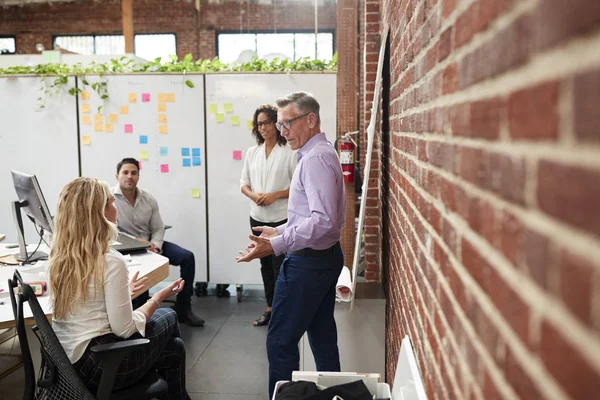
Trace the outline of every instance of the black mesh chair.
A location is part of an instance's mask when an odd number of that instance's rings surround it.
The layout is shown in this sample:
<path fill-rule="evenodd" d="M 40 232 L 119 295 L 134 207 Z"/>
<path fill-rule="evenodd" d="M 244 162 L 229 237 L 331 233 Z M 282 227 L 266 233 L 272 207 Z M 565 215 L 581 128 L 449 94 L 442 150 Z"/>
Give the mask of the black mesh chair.
<path fill-rule="evenodd" d="M 103 345 L 93 346 L 92 351 L 96 353 L 103 364 L 103 373 L 101 377 L 98 393 L 94 396 L 85 386 L 70 362 L 63 348 L 55 334 L 32 289 L 28 284 L 24 283 L 18 271 L 14 272 L 13 279 L 8 281 L 11 300 L 22 354 L 25 377 L 25 385 L 24 400 L 39 399 L 57 400 L 68 399 L 76 400 L 83 399 L 150 399 L 163 396 L 167 391 L 167 384 L 153 369 L 133 386 L 113 392 L 113 386 L 119 364 L 126 354 L 133 350 L 148 344 L 149 339 L 136 339 Z M 30 306 L 36 325 L 31 328 L 40 342 L 41 356 L 41 364 L 38 379 L 36 383 L 34 367 L 27 339 L 23 310 L 23 305 L 26 301 Z"/>

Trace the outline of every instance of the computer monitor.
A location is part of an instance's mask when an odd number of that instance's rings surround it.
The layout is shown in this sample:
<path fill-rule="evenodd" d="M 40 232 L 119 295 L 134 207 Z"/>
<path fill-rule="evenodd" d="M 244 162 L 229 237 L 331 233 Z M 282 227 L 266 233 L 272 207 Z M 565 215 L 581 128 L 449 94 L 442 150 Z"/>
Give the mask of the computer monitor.
<path fill-rule="evenodd" d="M 36 252 L 32 254 L 27 253 L 24 230 L 21 212 L 24 212 L 39 230 L 40 237 L 42 237 L 44 229 L 49 233 L 53 233 L 54 227 L 53 220 L 37 179 L 35 175 L 14 170 L 11 170 L 14 186 L 19 200 L 12 202 L 13 216 L 15 225 L 17 230 L 20 252 L 16 259 L 19 261 L 34 261 L 39 259 L 49 257 L 46 253 L 40 252 Z"/>

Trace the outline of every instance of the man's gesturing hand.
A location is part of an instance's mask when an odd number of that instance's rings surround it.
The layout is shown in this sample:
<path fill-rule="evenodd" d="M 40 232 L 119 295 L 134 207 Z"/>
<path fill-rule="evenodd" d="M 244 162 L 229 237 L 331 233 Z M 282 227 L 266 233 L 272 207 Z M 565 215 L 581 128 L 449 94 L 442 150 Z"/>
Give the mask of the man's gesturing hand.
<path fill-rule="evenodd" d="M 236 262 L 248 262 L 254 259 L 264 257 L 268 255 L 273 254 L 273 249 L 271 245 L 270 241 L 264 234 L 260 236 L 248 235 L 252 242 L 243 250 L 239 252 L 243 257 L 236 257 Z"/>

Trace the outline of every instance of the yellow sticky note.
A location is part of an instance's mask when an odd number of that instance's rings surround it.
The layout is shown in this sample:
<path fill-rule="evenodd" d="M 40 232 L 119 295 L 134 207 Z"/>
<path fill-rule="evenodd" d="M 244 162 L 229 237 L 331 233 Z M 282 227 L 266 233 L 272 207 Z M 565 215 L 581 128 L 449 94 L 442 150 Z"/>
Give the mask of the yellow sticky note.
<path fill-rule="evenodd" d="M 82 124 L 85 125 L 91 125 L 91 119 L 89 115 L 85 115 L 83 116 L 82 117 Z"/>
<path fill-rule="evenodd" d="M 111 124 L 105 124 L 104 131 L 108 133 L 112 133 L 114 130 L 113 125 Z"/>
<path fill-rule="evenodd" d="M 102 114 L 94 114 L 94 119 L 95 123 L 103 122 L 102 121 Z"/>
<path fill-rule="evenodd" d="M 158 99 L 159 103 L 165 103 L 167 101 L 166 98 L 167 95 L 164 93 L 159 93 L 158 95 Z"/>
<path fill-rule="evenodd" d="M 96 132 L 102 132 L 103 130 L 103 124 L 101 123 L 95 123 L 94 130 Z"/>
<path fill-rule="evenodd" d="M 116 123 L 118 119 L 118 118 L 117 114 L 112 113 L 114 114 L 109 114 L 108 119 L 109 117 L 109 122 L 114 123 Z"/>
<path fill-rule="evenodd" d="M 158 117 L 158 122 L 161 123 L 167 123 L 167 115 L 165 114 L 159 114 Z"/>
<path fill-rule="evenodd" d="M 158 106 L 158 112 L 166 112 L 166 110 L 167 108 L 165 103 L 159 103 Z"/>
<path fill-rule="evenodd" d="M 216 116 L 216 122 L 219 123 L 224 123 L 225 119 L 225 117 L 223 113 L 217 113 Z"/>
<path fill-rule="evenodd" d="M 91 143 L 91 137 L 89 136 L 82 136 L 82 144 L 85 145 L 90 145 Z"/>
<path fill-rule="evenodd" d="M 225 103 L 224 106 L 224 110 L 226 113 L 230 113 L 233 112 L 233 107 L 232 103 Z"/>
<path fill-rule="evenodd" d="M 142 160 L 148 160 L 149 156 L 149 154 L 147 150 L 140 150 L 139 157 Z"/>
<path fill-rule="evenodd" d="M 247 129 L 252 130 L 253 128 L 253 121 L 251 120 L 247 120 Z"/>
<path fill-rule="evenodd" d="M 173 93 L 170 93 L 166 94 L 166 102 L 175 102 L 175 94 Z"/>
<path fill-rule="evenodd" d="M 84 100 L 89 100 L 90 98 L 90 93 L 87 91 L 82 91 L 81 94 L 81 99 Z"/>
<path fill-rule="evenodd" d="M 159 125 L 159 133 L 162 134 L 168 134 L 168 130 L 167 125 Z"/>
<path fill-rule="evenodd" d="M 128 106 L 120 106 L 120 114 L 123 115 L 127 115 L 128 113 Z"/>
<path fill-rule="evenodd" d="M 239 126 L 240 124 L 240 120 L 239 116 L 232 116 L 230 117 L 231 125 L 234 126 Z"/>
<path fill-rule="evenodd" d="M 129 93 L 128 96 L 128 101 L 131 103 L 135 103 L 137 100 L 137 95 L 134 93 Z"/>
<path fill-rule="evenodd" d="M 218 105 L 216 104 L 209 104 L 208 107 L 208 112 L 214 114 L 216 114 L 218 111 Z"/>
<path fill-rule="evenodd" d="M 81 109 L 82 113 L 90 113 L 90 104 L 82 104 Z"/>
<path fill-rule="evenodd" d="M 200 198 L 200 189 L 198 188 L 192 188 L 191 191 L 191 197 L 194 198 Z"/>

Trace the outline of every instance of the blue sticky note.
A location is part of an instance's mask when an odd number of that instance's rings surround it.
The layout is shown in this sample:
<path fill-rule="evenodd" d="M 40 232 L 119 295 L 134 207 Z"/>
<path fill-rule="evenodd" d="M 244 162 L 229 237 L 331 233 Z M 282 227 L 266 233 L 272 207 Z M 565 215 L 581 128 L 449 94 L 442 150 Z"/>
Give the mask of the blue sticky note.
<path fill-rule="evenodd" d="M 145 135 L 141 135 L 139 138 L 139 143 L 142 144 L 148 144 L 148 136 Z"/>
<path fill-rule="evenodd" d="M 200 157 L 192 157 L 192 165 L 195 166 L 200 166 L 201 164 L 201 162 Z"/>
<path fill-rule="evenodd" d="M 160 156 L 168 156 L 168 147 L 164 146 L 160 147 Z"/>
<path fill-rule="evenodd" d="M 190 158 L 184 158 L 183 157 L 182 162 L 183 167 L 189 167 L 191 166 L 191 162 Z"/>
<path fill-rule="evenodd" d="M 195 157 L 200 157 L 200 148 L 192 148 L 192 156 Z"/>
<path fill-rule="evenodd" d="M 182 148 L 181 151 L 181 155 L 184 157 L 189 157 L 190 155 L 190 149 L 188 148 Z"/>

